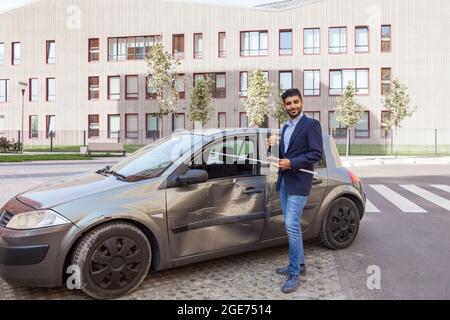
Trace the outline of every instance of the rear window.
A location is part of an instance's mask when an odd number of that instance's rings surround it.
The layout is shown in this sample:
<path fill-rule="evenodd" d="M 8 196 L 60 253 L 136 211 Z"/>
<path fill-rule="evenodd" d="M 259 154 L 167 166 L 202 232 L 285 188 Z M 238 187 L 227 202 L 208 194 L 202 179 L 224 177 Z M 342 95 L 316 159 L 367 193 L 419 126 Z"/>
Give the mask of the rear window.
<path fill-rule="evenodd" d="M 339 152 L 333 138 L 331 136 L 329 140 L 330 142 L 330 147 L 332 154 L 332 155 L 335 160 L 336 168 L 338 168 L 342 167 L 342 165 L 340 157 Z"/>
<path fill-rule="evenodd" d="M 317 168 L 325 168 L 326 166 L 325 155 L 324 153 L 322 159 L 318 162 L 314 164 L 314 167 Z"/>

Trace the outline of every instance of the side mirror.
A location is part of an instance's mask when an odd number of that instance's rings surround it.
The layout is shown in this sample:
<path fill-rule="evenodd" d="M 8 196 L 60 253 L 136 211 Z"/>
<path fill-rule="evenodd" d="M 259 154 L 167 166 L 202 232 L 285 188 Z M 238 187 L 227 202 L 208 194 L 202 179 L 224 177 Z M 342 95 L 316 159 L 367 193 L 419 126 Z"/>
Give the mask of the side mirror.
<path fill-rule="evenodd" d="M 185 174 L 177 177 L 176 180 L 178 184 L 194 184 L 206 182 L 208 179 L 208 174 L 206 170 L 191 169 Z"/>

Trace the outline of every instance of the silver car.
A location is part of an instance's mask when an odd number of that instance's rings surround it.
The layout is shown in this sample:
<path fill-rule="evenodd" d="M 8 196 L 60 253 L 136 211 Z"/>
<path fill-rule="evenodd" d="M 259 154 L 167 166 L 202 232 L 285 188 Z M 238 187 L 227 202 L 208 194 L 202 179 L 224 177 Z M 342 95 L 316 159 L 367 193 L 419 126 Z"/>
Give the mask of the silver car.
<path fill-rule="evenodd" d="M 157 271 L 206 260 L 287 243 L 283 216 L 276 187 L 278 169 L 271 165 L 271 159 L 278 156 L 267 143 L 267 136 L 279 134 L 279 130 L 261 129 L 211 129 L 203 131 L 180 132 L 159 140 L 139 150 L 115 165 L 90 174 L 52 181 L 13 197 L 0 211 L 0 276 L 9 283 L 28 286 L 57 287 L 69 282 L 79 283 L 82 290 L 92 297 L 102 299 L 116 298 L 132 291 L 142 282 L 150 270 Z M 324 135 L 324 157 L 315 167 L 313 185 L 301 222 L 304 240 L 319 237 L 323 244 L 332 249 L 341 249 L 350 245 L 356 237 L 365 208 L 365 197 L 360 180 L 353 173 L 342 167 L 336 146 L 328 135 Z"/>

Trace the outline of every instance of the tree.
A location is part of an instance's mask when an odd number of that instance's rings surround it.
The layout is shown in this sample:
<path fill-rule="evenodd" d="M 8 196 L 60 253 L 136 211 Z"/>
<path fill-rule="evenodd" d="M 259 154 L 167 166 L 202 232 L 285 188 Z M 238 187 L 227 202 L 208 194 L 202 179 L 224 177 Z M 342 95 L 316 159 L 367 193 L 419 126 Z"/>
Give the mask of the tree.
<path fill-rule="evenodd" d="M 207 77 L 206 78 L 195 81 L 195 86 L 191 94 L 190 99 L 190 103 L 188 111 L 188 116 L 191 121 L 197 122 L 201 122 L 202 128 L 209 120 L 214 110 L 214 105 L 212 104 L 211 93 L 212 86 L 214 81 Z"/>
<path fill-rule="evenodd" d="M 390 90 L 384 94 L 384 107 L 388 112 L 389 116 L 385 120 L 384 124 L 389 128 L 395 128 L 395 151 L 396 159 L 398 156 L 398 128 L 401 128 L 401 123 L 404 119 L 412 116 L 415 111 L 416 111 L 417 107 L 410 107 L 410 98 L 407 92 L 407 87 L 398 80 L 400 79 L 394 79 Z"/>
<path fill-rule="evenodd" d="M 342 123 L 346 126 L 347 130 L 346 157 L 348 157 L 349 153 L 350 137 L 350 130 L 356 127 L 356 125 L 360 120 L 363 114 L 364 109 L 359 103 L 356 98 L 356 92 L 353 81 L 349 81 L 346 87 L 345 87 L 343 95 L 337 98 L 336 113 L 336 120 Z"/>
<path fill-rule="evenodd" d="M 179 94 L 176 89 L 175 82 L 182 78 L 177 72 L 177 68 L 180 64 L 179 60 L 176 59 L 170 54 L 164 50 L 164 45 L 160 42 L 156 42 L 151 48 L 146 58 L 149 69 L 147 79 L 149 87 L 153 88 L 156 94 L 156 98 L 159 106 L 159 111 L 158 115 L 161 121 L 160 130 L 160 137 L 162 137 L 162 119 L 175 111 L 179 100 Z"/>
<path fill-rule="evenodd" d="M 276 90 L 273 96 L 274 102 L 272 106 L 272 117 L 276 119 L 278 123 L 278 127 L 280 128 L 282 123 L 286 123 L 289 119 L 289 117 L 287 113 L 285 108 L 284 103 L 281 97 L 281 92 L 278 92 L 278 90 Z"/>
<path fill-rule="evenodd" d="M 249 76 L 248 96 L 247 97 L 243 104 L 248 117 L 250 122 L 250 126 L 255 126 L 260 127 L 266 120 L 270 110 L 269 98 L 270 98 L 272 92 L 270 83 L 267 80 L 262 70 L 258 69 L 252 71 Z"/>

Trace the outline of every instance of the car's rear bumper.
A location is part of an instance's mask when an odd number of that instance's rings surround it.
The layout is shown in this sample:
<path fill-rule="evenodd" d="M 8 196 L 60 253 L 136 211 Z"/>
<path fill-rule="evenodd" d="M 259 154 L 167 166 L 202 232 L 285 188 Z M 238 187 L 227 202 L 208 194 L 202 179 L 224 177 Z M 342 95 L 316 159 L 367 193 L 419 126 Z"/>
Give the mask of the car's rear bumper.
<path fill-rule="evenodd" d="M 67 233 L 73 225 L 69 224 L 60 226 L 33 230 L 12 230 L 0 227 L 0 276 L 7 282 L 11 284 L 18 285 L 42 287 L 53 287 L 60 286 L 62 281 L 62 267 L 65 257 L 61 251 L 61 244 Z"/>

